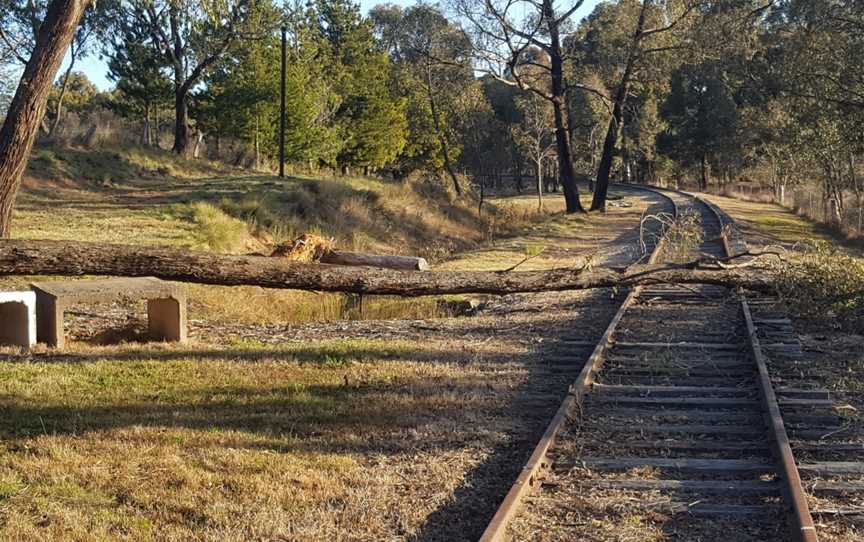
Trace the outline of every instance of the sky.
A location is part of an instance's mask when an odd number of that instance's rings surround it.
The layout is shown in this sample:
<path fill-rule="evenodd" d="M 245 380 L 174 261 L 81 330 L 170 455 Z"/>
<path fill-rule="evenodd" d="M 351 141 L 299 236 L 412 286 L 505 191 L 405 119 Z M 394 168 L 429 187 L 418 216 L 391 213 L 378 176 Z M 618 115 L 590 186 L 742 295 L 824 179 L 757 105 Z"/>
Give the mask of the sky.
<path fill-rule="evenodd" d="M 78 62 L 76 70 L 83 71 L 92 82 L 101 90 L 106 90 L 112 88 L 113 84 L 107 77 L 107 67 L 105 59 L 99 58 L 99 54 L 94 54 Z M 404 6 L 408 6 L 414 4 L 415 0 L 360 0 L 361 9 L 365 14 L 376 5 L 383 3 L 390 3 Z M 601 0 L 585 0 L 584 5 L 577 11 L 574 20 L 579 20 L 588 15 Z M 68 53 L 64 63 L 64 67 L 68 65 L 69 58 Z M 62 73 L 65 68 L 61 68 L 60 73 Z"/>

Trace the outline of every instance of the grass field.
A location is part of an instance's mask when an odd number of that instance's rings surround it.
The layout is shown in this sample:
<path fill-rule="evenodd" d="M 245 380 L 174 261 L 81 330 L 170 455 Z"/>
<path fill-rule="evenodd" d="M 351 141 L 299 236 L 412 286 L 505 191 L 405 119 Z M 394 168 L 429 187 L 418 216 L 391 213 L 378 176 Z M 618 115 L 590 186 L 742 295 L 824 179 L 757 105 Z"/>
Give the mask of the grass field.
<path fill-rule="evenodd" d="M 0 540 L 294 540 L 472 540 L 500 498 L 521 460 L 569 384 L 569 378 L 550 377 L 541 360 L 563 333 L 593 341 L 614 309 L 614 301 L 604 292 L 514 297 L 490 301 L 491 312 L 470 318 L 288 324 L 299 319 L 319 320 L 334 296 L 244 288 L 190 288 L 192 318 L 208 324 L 186 345 L 132 343 L 104 346 L 73 341 L 65 351 L 0 349 Z M 174 183 L 126 180 L 126 188 L 61 189 L 66 205 L 52 207 L 37 190 L 29 190 L 15 219 L 16 236 L 187 245 L 194 242 L 197 225 L 171 209 L 188 194 L 270 181 L 232 177 L 228 179 L 175 179 Z M 529 227 L 485 246 L 485 232 L 475 232 L 461 255 L 441 264 L 449 268 L 508 268 L 545 247 L 525 268 L 581 264 L 586 254 L 621 257 L 608 247 L 633 243 L 632 232 L 648 202 L 632 197 L 633 208 L 613 208 L 606 216 L 532 218 L 533 198 L 498 203 Z M 467 228 L 458 212 L 447 218 L 429 228 Z M 230 320 L 253 338 L 233 338 L 221 322 Z M 391 311 L 416 318 L 435 316 L 429 305 L 409 315 L 404 306 Z M 314 310 L 298 319 L 297 296 L 306 296 Z M 273 344 L 273 332 L 288 337 Z"/>
<path fill-rule="evenodd" d="M 249 343 L 224 350 L 173 350 L 167 347 L 96 350 L 67 362 L 5 362 L 0 366 L 3 418 L 0 424 L 0 532 L 4 539 L 41 540 L 263 540 L 386 539 L 413 532 L 458 483 L 460 475 L 509 432 L 508 408 L 513 392 L 525 379 L 525 370 L 515 364 L 481 361 L 483 350 L 455 354 L 442 345 L 365 341 L 336 341 L 307 346 L 261 347 Z"/>

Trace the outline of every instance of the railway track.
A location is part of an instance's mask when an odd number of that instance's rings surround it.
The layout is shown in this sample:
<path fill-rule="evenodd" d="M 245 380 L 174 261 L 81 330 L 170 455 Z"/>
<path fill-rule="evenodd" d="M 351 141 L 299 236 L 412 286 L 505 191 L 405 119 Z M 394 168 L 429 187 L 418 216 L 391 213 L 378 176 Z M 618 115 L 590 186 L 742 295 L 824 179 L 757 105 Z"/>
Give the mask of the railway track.
<path fill-rule="evenodd" d="M 809 509 L 817 490 L 846 500 L 829 510 L 816 510 L 820 517 L 828 512 L 848 518 L 855 516 L 855 492 L 863 488 L 864 464 L 848 457 L 864 451 L 860 443 L 818 443 L 830 429 L 844 427 L 827 392 L 814 381 L 802 377 L 800 345 L 783 311 L 771 299 L 746 299 L 742 293 L 715 286 L 658 285 L 630 291 L 517 479 L 482 536 L 481 542 L 509 540 L 565 540 L 796 541 L 815 542 L 818 535 Z M 698 254 L 722 257 L 736 251 L 738 240 L 728 238 L 725 215 L 703 201 L 684 193 L 663 193 L 673 200 L 679 216 L 691 214 L 702 228 L 702 240 L 685 255 L 689 260 Z M 652 253 L 651 261 L 659 261 L 672 251 L 661 242 Z"/>

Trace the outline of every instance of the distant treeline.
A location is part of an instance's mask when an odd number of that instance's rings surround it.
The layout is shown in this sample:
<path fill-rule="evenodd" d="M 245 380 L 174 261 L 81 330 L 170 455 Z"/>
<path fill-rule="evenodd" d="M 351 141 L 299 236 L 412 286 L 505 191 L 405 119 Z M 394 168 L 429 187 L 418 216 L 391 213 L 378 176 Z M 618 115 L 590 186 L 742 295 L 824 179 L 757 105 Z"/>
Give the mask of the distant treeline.
<path fill-rule="evenodd" d="M 141 145 L 170 144 L 176 153 L 205 153 L 248 166 L 271 167 L 277 155 L 281 26 L 287 34 L 287 90 L 286 159 L 294 165 L 357 171 L 384 171 L 398 177 L 419 170 L 438 170 L 455 181 L 459 175 L 558 178 L 567 162 L 592 179 L 609 164 L 613 177 L 632 182 L 695 182 L 705 187 L 752 185 L 768 188 L 779 200 L 794 186 L 814 185 L 826 220 L 839 222 L 864 198 L 864 128 L 864 3 L 829 0 L 754 1 L 750 0 L 603 1 L 583 21 L 574 20 L 574 2 L 482 0 L 451 0 L 448 5 L 378 6 L 367 15 L 348 0 L 316 0 L 279 7 L 270 0 L 101 0 L 93 6 L 75 38 L 68 70 L 59 77 L 42 130 L 44 139 L 62 139 L 64 123 L 81 124 L 81 141 L 96 138 L 86 119 L 112 112 Z M 0 0 L 2 18 L 0 101 L 14 91 L 11 74 L 27 57 L 46 0 Z M 115 89 L 101 94 L 75 68 L 82 57 L 96 54 L 107 57 Z"/>

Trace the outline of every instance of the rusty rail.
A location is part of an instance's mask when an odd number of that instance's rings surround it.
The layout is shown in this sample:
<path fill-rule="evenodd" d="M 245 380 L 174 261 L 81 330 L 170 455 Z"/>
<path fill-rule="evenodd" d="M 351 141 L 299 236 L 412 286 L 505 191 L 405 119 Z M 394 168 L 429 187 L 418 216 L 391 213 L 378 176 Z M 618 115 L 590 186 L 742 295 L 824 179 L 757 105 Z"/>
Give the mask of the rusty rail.
<path fill-rule="evenodd" d="M 641 285 L 630 290 L 574 382 L 570 387 L 566 396 L 516 480 L 502 502 L 479 540 L 483 542 L 501 542 L 505 540 L 507 527 L 518 511 L 523 499 L 533 486 L 537 475 L 551 464 L 546 455 L 554 443 L 558 433 L 568 421 L 574 409 L 581 406 L 584 395 L 593 381 L 594 375 L 602 367 L 603 357 L 611 342 L 612 337 L 620 321 L 642 290 Z M 655 263 L 665 243 L 665 234 L 657 243 L 649 258 L 648 263 Z M 665 198 L 672 204 L 675 216 L 679 213 L 674 200 L 657 191 L 642 187 L 628 187 L 652 192 Z"/>
<path fill-rule="evenodd" d="M 506 538 L 507 527 L 518 511 L 523 499 L 535 484 L 537 475 L 544 469 L 552 465 L 546 454 L 552 447 L 559 432 L 569 420 L 574 410 L 581 406 L 585 393 L 589 388 L 597 371 L 602 367 L 603 359 L 619 322 L 641 292 L 642 287 L 636 287 L 629 292 L 578 376 L 513 485 L 507 494 L 481 537 L 479 542 L 503 542 Z M 738 292 L 750 342 L 749 346 L 757 366 L 760 397 L 766 418 L 771 429 L 772 450 L 776 456 L 783 494 L 792 510 L 791 534 L 797 542 L 817 542 L 816 532 L 806 499 L 774 389 L 771 383 L 764 354 L 760 345 L 752 315 L 743 292 L 739 288 Z M 710 203 L 693 195 L 684 193 L 705 205 L 717 219 L 721 229 L 720 240 L 727 256 L 733 255 L 724 226 L 724 219 L 719 210 Z M 648 262 L 655 262 L 666 240 L 664 236 L 656 245 Z M 639 187 L 667 198 L 672 204 L 677 217 L 678 207 L 674 199 L 667 196 L 659 190 Z"/>
<path fill-rule="evenodd" d="M 817 542 L 818 538 L 803 488 L 782 415 L 769 375 L 765 358 L 747 300 L 742 289 L 738 289 L 738 293 L 750 341 L 749 345 L 757 366 L 760 396 L 772 434 L 772 448 L 779 466 L 779 473 L 782 479 L 781 485 L 783 494 L 792 510 L 793 522 L 791 526 L 792 534 L 797 542 Z M 733 253 L 724 224 L 722 213 L 711 203 L 701 198 L 696 198 L 708 207 L 721 226 L 721 240 L 726 255 L 730 257 Z"/>

